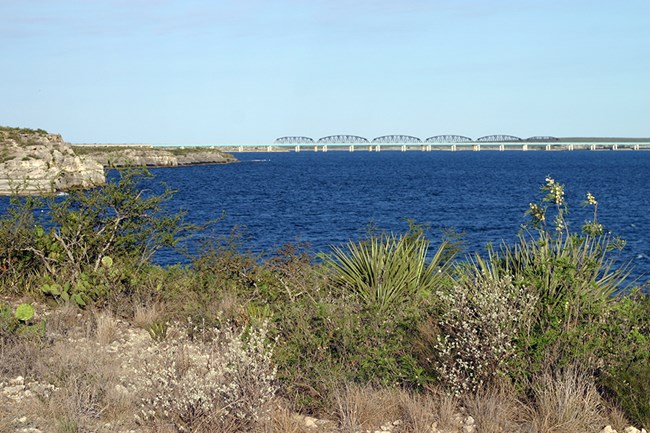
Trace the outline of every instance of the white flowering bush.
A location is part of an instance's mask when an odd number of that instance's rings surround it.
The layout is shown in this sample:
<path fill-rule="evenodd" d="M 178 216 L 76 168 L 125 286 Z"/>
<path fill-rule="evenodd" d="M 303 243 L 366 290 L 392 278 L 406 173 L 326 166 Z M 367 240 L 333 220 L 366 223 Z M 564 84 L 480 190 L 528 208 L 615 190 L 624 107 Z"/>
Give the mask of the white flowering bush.
<path fill-rule="evenodd" d="M 514 285 L 510 276 L 497 278 L 485 274 L 470 278 L 461 279 L 458 284 L 447 291 L 439 294 L 442 312 L 438 322 L 439 333 L 434 348 L 436 361 L 434 367 L 441 384 L 457 396 L 471 392 L 475 392 L 498 376 L 506 374 L 510 361 L 516 354 L 515 339 L 522 326 L 526 326 L 526 320 L 535 302 L 534 298 L 526 288 Z"/>
<path fill-rule="evenodd" d="M 143 368 L 144 380 L 150 391 L 142 402 L 141 419 L 152 419 L 172 424 L 179 431 L 197 432 L 226 431 L 244 431 L 267 416 L 270 401 L 274 398 L 276 391 L 275 376 L 276 372 L 271 361 L 273 346 L 267 339 L 267 326 L 264 322 L 260 327 L 237 331 L 229 328 L 221 329 L 194 329 L 188 334 L 174 325 L 170 326 L 166 340 L 153 347 L 153 354 Z"/>

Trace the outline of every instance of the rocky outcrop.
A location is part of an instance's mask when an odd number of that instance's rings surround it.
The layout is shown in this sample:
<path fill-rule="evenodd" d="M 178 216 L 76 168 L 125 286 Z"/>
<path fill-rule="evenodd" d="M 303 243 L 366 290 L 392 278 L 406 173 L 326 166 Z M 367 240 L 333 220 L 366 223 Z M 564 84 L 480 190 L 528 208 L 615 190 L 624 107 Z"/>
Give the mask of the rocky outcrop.
<path fill-rule="evenodd" d="M 49 134 L 44 131 L 1 127 L 0 132 L 0 195 L 9 195 L 13 194 L 28 195 L 54 193 L 79 187 L 88 188 L 106 183 L 102 165 L 91 159 L 76 155 L 69 144 L 65 143 L 59 134 Z"/>
<path fill-rule="evenodd" d="M 85 155 L 101 164 L 105 167 L 124 167 L 128 166 L 137 167 L 171 167 L 179 165 L 177 159 L 171 152 L 163 150 L 156 150 L 148 148 L 137 149 L 131 148 L 122 149 L 106 148 L 105 150 L 95 146 L 94 149 Z M 80 153 L 82 147 L 75 147 L 75 152 Z"/>
<path fill-rule="evenodd" d="M 89 157 L 106 167 L 123 167 L 127 166 L 150 167 L 170 167 L 188 165 L 223 164 L 237 161 L 234 157 L 217 149 L 200 147 L 168 147 L 164 148 L 146 147 L 106 146 L 74 146 L 75 152 Z"/>
<path fill-rule="evenodd" d="M 196 147 L 193 151 L 185 153 L 180 153 L 177 155 L 178 165 L 193 165 L 212 164 L 229 163 L 238 161 L 231 155 L 220 151 L 212 150 L 200 150 Z"/>

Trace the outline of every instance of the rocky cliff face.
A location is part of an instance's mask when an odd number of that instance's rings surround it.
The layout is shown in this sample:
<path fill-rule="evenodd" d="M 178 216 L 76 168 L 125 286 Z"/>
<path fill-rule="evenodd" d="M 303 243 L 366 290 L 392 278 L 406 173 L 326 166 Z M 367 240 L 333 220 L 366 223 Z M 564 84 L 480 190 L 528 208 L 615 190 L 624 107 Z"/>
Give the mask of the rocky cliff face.
<path fill-rule="evenodd" d="M 75 153 L 84 155 L 98 162 L 106 167 L 122 167 L 127 166 L 150 167 L 170 167 L 186 165 L 217 164 L 229 163 L 238 161 L 233 157 L 219 150 L 215 149 L 199 147 L 171 148 L 139 147 L 103 146 L 73 146 Z"/>
<path fill-rule="evenodd" d="M 64 191 L 74 187 L 88 188 L 106 183 L 103 166 L 99 163 L 89 158 L 75 155 L 70 145 L 64 142 L 61 136 L 57 134 L 49 134 L 41 130 L 34 130 L 0 127 L 0 195 L 9 195 L 15 193 L 22 195 L 40 194 Z"/>
<path fill-rule="evenodd" d="M 175 156 L 170 152 L 162 150 L 156 150 L 149 148 L 136 149 L 132 148 L 118 149 L 111 147 L 104 149 L 100 147 L 94 147 L 89 151 L 84 149 L 80 146 L 75 146 L 75 152 L 83 154 L 106 167 L 124 167 L 128 166 L 137 167 L 170 167 L 177 166 L 178 162 Z"/>

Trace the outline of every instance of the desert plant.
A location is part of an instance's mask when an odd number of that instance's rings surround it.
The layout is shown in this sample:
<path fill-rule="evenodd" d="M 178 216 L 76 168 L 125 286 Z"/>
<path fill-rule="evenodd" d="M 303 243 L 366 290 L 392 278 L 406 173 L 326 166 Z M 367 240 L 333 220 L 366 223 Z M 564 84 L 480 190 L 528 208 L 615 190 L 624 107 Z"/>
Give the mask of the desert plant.
<path fill-rule="evenodd" d="M 529 211 L 536 232 L 522 232 L 514 245 L 502 244 L 500 249 L 488 249 L 488 260 L 478 258 L 474 263 L 483 274 L 488 274 L 497 279 L 506 276 L 512 276 L 514 286 L 527 286 L 536 300 L 528 327 L 517 338 L 521 363 L 517 371 L 518 379 L 527 380 L 531 374 L 538 373 L 548 364 L 563 365 L 578 358 L 595 366 L 604 348 L 600 339 L 602 325 L 611 313 L 615 294 L 625 289 L 629 268 L 625 265 L 619 266 L 612 251 L 623 246 L 622 242 L 607 235 L 592 235 L 601 231 L 602 227 L 597 221 L 596 212 L 585 235 L 571 234 L 565 218 L 567 207 L 564 196 L 564 186 L 549 177 L 542 189 L 547 194 L 543 200 L 552 203 L 555 214 L 553 225 L 547 228 L 547 207 L 531 204 Z M 587 198 L 595 207 L 595 198 L 590 193 Z"/>
<path fill-rule="evenodd" d="M 562 433 L 583 432 L 596 432 L 600 431 L 604 422 L 602 400 L 595 387 L 592 376 L 574 365 L 552 373 L 547 372 L 535 378 L 533 382 L 533 403 L 529 408 L 529 412 L 527 417 L 530 431 L 535 433 L 554 432 Z"/>
<path fill-rule="evenodd" d="M 360 242 L 349 242 L 345 249 L 336 246 L 332 246 L 332 254 L 324 257 L 324 261 L 333 271 L 333 279 L 334 283 L 357 294 L 365 304 L 381 312 L 401 304 L 406 299 L 419 293 L 430 293 L 443 278 L 447 263 L 441 263 L 441 259 L 446 249 L 446 243 L 442 244 L 428 263 L 426 257 L 430 242 L 422 236 L 413 237 L 408 234 L 400 236 L 380 234 Z"/>
<path fill-rule="evenodd" d="M 20 304 L 14 309 L 9 305 L 4 302 L 0 302 L 0 343 L 6 344 L 10 341 L 23 337 L 30 339 L 41 339 L 45 334 L 46 321 L 43 318 L 39 321 L 34 320 L 34 309 L 30 304 L 24 303 Z"/>
<path fill-rule="evenodd" d="M 467 395 L 462 401 L 462 405 L 466 409 L 466 413 L 475 420 L 475 427 L 479 433 L 498 433 L 512 431 L 521 431 L 520 424 L 522 420 L 522 402 L 518 400 L 517 393 L 507 381 L 502 381 L 498 383 L 493 383 L 488 387 L 481 388 L 477 393 Z"/>
<path fill-rule="evenodd" d="M 437 322 L 438 334 L 432 348 L 431 360 L 439 382 L 457 396 L 476 392 L 483 387 L 491 385 L 494 380 L 511 373 L 513 357 L 517 354 L 515 343 L 517 335 L 525 328 L 533 306 L 537 300 L 527 287 L 514 285 L 511 277 L 506 276 L 495 280 L 490 274 L 472 273 L 470 266 L 463 271 L 464 276 L 448 290 L 439 292 L 440 312 Z"/>
<path fill-rule="evenodd" d="M 276 393 L 275 370 L 271 363 L 272 345 L 267 338 L 267 328 L 264 324 L 260 329 L 253 328 L 241 331 L 231 329 L 195 328 L 190 330 L 194 337 L 188 336 L 187 332 L 177 328 L 170 331 L 168 338 L 154 348 L 155 355 L 143 367 L 144 378 L 151 392 L 143 399 L 141 419 L 152 419 L 171 423 L 180 431 L 245 431 L 267 417 L 270 403 Z"/>

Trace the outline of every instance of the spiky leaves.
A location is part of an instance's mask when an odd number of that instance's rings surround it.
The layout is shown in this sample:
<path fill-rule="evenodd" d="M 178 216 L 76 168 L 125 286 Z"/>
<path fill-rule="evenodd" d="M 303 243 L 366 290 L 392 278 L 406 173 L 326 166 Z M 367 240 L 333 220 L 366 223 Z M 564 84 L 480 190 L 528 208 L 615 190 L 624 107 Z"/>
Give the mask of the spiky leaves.
<path fill-rule="evenodd" d="M 430 243 L 422 236 L 414 237 L 405 235 L 398 237 L 392 234 L 375 236 L 360 242 L 348 242 L 345 248 L 332 246 L 332 255 L 325 257 L 325 261 L 333 271 L 333 280 L 336 285 L 353 291 L 370 307 L 382 311 L 398 305 L 418 293 L 431 292 L 443 277 L 447 264 L 441 262 L 447 243 L 441 244 L 432 259 L 427 263 L 427 253 Z"/>

